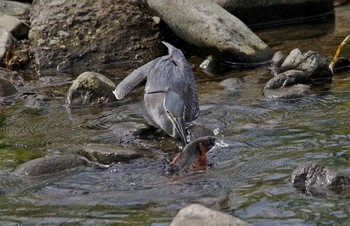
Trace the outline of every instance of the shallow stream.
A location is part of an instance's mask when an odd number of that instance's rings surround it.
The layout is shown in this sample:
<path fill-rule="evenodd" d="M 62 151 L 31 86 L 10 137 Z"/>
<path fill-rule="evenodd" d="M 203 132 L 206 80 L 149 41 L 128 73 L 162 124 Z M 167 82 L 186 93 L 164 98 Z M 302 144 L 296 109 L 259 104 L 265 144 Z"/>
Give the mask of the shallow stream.
<path fill-rule="evenodd" d="M 346 175 L 350 175 L 350 71 L 338 72 L 329 87 L 320 90 L 313 96 L 288 100 L 268 100 L 262 96 L 261 91 L 270 76 L 266 66 L 247 70 L 234 70 L 219 76 L 206 75 L 198 69 L 200 59 L 194 57 L 189 60 L 195 64 L 201 112 L 195 123 L 215 132 L 218 142 L 207 156 L 212 167 L 205 172 L 195 172 L 179 176 L 169 175 L 164 171 L 166 160 L 176 156 L 180 143 L 168 137 L 154 137 L 150 140 L 133 136 L 130 132 L 146 125 L 139 111 L 142 86 L 127 100 L 113 106 L 67 109 L 64 105 L 65 93 L 76 74 L 42 77 L 30 87 L 20 91 L 37 95 L 45 93 L 51 98 L 44 98 L 40 104 L 28 104 L 30 98 L 15 100 L 13 105 L 0 107 L 0 178 L 8 178 L 0 182 L 0 225 L 46 225 L 69 223 L 76 225 L 100 225 L 111 224 L 134 225 L 167 225 L 181 208 L 193 203 L 197 203 L 231 214 L 255 225 L 319 225 L 350 224 L 350 193 L 335 194 L 326 198 L 308 196 L 295 190 L 290 180 L 290 174 L 299 164 L 309 161 L 317 161 Z M 76 153 L 89 143 L 112 144 L 127 148 L 136 148 L 143 152 L 144 157 L 129 161 L 115 164 L 104 170 L 88 167 L 75 173 L 42 179 L 17 180 L 11 176 L 11 170 L 21 163 L 46 155 Z M 288 51 L 297 47 L 304 51 L 312 50 L 321 53 L 330 61 L 338 45 L 350 32 L 350 5 L 335 8 L 335 19 L 310 24 L 255 31 L 274 50 Z M 113 80 L 117 83 L 131 71 L 117 68 L 111 72 L 120 75 Z M 346 47 L 341 55 L 350 57 L 350 47 Z"/>

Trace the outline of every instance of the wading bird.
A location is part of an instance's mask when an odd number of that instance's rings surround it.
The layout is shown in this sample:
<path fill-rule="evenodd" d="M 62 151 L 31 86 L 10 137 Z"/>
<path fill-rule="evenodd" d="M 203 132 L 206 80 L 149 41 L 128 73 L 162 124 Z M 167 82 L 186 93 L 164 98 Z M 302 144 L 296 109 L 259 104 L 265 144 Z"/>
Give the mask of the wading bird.
<path fill-rule="evenodd" d="M 157 58 L 135 70 L 122 81 L 121 81 L 113 92 L 118 100 L 122 99 L 134 88 L 139 84 L 146 80 L 145 90 L 142 101 L 143 115 L 147 122 L 152 126 L 163 129 L 165 132 L 174 138 L 180 138 L 183 144 L 187 144 L 185 125 L 186 122 L 190 122 L 196 119 L 199 114 L 198 95 L 194 75 L 192 71 L 192 65 L 186 59 L 182 51 L 168 43 L 162 42 L 168 49 L 168 55 Z"/>

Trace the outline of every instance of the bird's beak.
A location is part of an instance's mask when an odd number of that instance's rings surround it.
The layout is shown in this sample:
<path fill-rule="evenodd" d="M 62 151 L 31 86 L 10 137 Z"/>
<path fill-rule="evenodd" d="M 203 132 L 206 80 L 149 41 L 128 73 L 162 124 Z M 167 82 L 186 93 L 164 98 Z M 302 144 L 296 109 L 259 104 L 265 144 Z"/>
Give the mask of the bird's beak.
<path fill-rule="evenodd" d="M 184 145 L 188 144 L 187 143 L 185 129 L 185 123 L 183 118 L 175 118 L 174 123 L 179 134 L 181 140 Z"/>

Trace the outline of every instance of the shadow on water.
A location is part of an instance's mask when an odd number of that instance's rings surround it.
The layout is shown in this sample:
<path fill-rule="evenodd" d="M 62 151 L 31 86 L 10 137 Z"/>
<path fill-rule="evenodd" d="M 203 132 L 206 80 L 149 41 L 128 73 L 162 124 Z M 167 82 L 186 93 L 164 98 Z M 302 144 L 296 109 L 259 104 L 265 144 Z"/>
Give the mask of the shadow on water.
<path fill-rule="evenodd" d="M 316 96 L 287 100 L 269 100 L 262 97 L 261 91 L 270 77 L 266 66 L 247 70 L 235 70 L 219 76 L 207 76 L 199 70 L 199 58 L 190 58 L 196 66 L 195 73 L 199 76 L 198 85 L 201 114 L 195 123 L 215 132 L 218 144 L 207 154 L 212 167 L 205 172 L 192 172 L 182 175 L 168 175 L 165 170 L 167 159 L 174 157 L 179 149 L 179 142 L 165 136 L 154 136 L 148 140 L 134 132 L 147 127 L 140 113 L 140 88 L 125 102 L 116 106 L 105 106 L 68 109 L 64 107 L 64 96 L 71 78 L 52 78 L 51 87 L 33 87 L 33 93 L 50 93 L 50 98 L 41 105 L 28 105 L 25 98 L 16 99 L 12 106 L 2 106 L 0 110 L 0 210 L 0 223 L 8 225 L 27 224 L 59 224 L 68 223 L 80 225 L 120 224 L 127 225 L 167 225 L 180 208 L 192 203 L 199 203 L 234 215 L 258 225 L 306 225 L 350 223 L 350 194 L 342 194 L 325 199 L 306 196 L 297 192 L 290 183 L 290 173 L 301 162 L 318 161 L 349 176 L 350 136 L 350 74 L 347 70 L 336 75 L 328 91 L 320 91 Z M 118 144 L 124 147 L 141 149 L 147 153 L 144 157 L 115 164 L 104 170 L 88 167 L 80 171 L 50 178 L 39 178 L 32 180 L 13 176 L 10 171 L 18 165 L 29 160 L 47 155 L 76 153 L 89 143 Z M 347 23 L 350 19 L 348 12 L 350 6 L 337 7 L 334 24 L 312 25 L 317 34 L 310 34 L 309 25 L 303 25 L 257 31 L 260 36 L 276 50 L 282 49 L 286 52 L 298 46 L 302 51 L 309 50 L 318 51 L 330 60 L 340 41 L 350 33 Z M 350 56 L 350 48 L 344 50 L 344 55 Z M 294 37 L 289 31 L 297 31 Z"/>

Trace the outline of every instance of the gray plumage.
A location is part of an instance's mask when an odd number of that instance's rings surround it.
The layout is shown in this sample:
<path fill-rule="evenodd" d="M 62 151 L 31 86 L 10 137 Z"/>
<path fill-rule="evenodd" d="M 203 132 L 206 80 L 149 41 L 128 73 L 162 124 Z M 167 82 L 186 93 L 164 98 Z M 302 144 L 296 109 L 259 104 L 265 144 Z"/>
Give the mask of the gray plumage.
<path fill-rule="evenodd" d="M 181 51 L 168 43 L 164 42 L 162 43 L 168 47 L 169 54 L 158 58 L 150 62 L 135 70 L 122 81 L 113 92 L 117 99 L 123 99 L 129 92 L 143 81 L 146 80 L 145 91 L 142 102 L 144 113 L 144 117 L 150 125 L 161 128 L 172 137 L 176 138 L 180 137 L 183 143 L 186 143 L 185 132 L 185 123 L 193 121 L 198 117 L 199 113 L 198 97 L 194 75 L 192 71 L 192 65 L 186 59 Z"/>

